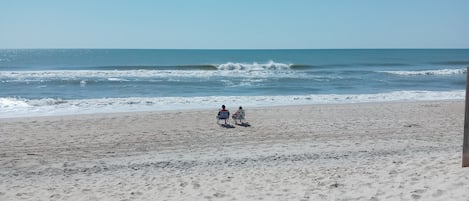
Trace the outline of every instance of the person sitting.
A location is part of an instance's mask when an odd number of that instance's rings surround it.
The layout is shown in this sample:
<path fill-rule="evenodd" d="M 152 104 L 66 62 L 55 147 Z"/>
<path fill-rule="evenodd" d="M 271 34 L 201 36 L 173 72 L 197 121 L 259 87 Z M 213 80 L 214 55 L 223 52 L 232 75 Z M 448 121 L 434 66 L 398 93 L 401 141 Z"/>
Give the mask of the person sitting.
<path fill-rule="evenodd" d="M 222 105 L 222 109 L 218 112 L 217 119 L 217 125 L 219 122 L 219 120 L 225 120 L 225 124 L 227 124 L 227 119 L 228 121 L 230 114 L 228 109 L 227 111 L 225 105 Z"/>
<path fill-rule="evenodd" d="M 239 120 L 241 125 L 242 124 L 245 122 L 243 122 L 245 119 L 245 112 L 241 106 L 240 106 L 237 112 L 235 112 L 232 116 L 232 117 L 235 121 L 236 124 L 238 124 L 237 121 Z"/>

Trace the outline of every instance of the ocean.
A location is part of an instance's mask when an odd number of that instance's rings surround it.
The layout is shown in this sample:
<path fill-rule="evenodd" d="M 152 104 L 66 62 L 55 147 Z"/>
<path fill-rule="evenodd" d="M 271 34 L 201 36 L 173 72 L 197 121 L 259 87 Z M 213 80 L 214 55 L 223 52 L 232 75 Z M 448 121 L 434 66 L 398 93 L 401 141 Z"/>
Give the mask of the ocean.
<path fill-rule="evenodd" d="M 216 111 L 223 104 L 227 105 L 228 109 L 235 110 L 238 106 L 251 107 L 312 104 L 329 104 L 396 101 L 447 100 L 461 100 L 465 98 L 466 69 L 469 64 L 469 49 L 339 49 L 287 50 L 174 50 L 140 49 L 2 49 L 0 53 L 0 118 L 13 117 L 80 114 L 119 112 L 197 109 L 208 109 Z"/>

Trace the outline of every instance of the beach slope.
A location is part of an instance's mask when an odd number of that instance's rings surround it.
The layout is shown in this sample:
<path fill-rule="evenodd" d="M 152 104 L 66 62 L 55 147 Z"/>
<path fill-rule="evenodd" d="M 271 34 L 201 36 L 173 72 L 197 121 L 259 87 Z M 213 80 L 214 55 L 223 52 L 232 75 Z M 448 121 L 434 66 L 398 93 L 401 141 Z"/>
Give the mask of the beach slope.
<path fill-rule="evenodd" d="M 469 200 L 469 168 L 461 168 L 461 155 L 464 119 L 464 101 L 443 101 L 439 102 L 372 103 L 360 104 L 316 105 L 252 108 L 246 108 L 247 119 L 253 127 L 223 128 L 216 124 L 215 116 L 218 110 L 126 113 L 0 119 L 0 200 L 217 200 Z"/>

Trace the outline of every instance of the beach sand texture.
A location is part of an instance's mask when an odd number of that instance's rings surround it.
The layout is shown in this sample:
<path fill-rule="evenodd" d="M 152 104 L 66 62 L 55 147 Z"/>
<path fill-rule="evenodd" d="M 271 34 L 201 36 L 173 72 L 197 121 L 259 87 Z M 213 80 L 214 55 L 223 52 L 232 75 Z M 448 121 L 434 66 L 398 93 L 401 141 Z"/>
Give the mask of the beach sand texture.
<path fill-rule="evenodd" d="M 282 107 L 246 108 L 247 119 L 253 127 L 222 128 L 215 123 L 217 110 L 126 113 L 22 118 L 0 119 L 0 200 L 189 200 L 464 200 L 469 201 L 469 168 L 461 168 L 461 160 L 464 117 L 464 101 L 444 101 L 438 102 L 376 103 L 358 104 L 288 106 Z M 230 106 L 233 113 L 237 106 Z"/>

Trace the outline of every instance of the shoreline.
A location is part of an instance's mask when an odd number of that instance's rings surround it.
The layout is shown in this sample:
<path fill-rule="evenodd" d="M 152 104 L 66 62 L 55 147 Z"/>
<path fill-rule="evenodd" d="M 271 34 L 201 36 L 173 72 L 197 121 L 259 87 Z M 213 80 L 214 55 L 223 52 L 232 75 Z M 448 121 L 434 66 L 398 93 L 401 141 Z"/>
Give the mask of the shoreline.
<path fill-rule="evenodd" d="M 169 113 L 190 112 L 205 111 L 209 110 L 218 111 L 219 107 L 224 103 L 220 103 L 219 105 L 215 105 L 210 108 L 206 107 L 200 108 L 191 108 L 173 109 L 151 110 L 124 111 L 110 112 L 96 112 L 72 114 L 53 114 L 37 116 L 23 116 L 1 117 L 0 115 L 0 120 L 15 119 L 21 119 L 28 118 L 26 119 L 37 118 L 59 117 L 76 116 L 81 116 L 85 117 L 91 115 L 104 115 L 102 116 L 111 115 L 116 115 L 123 114 L 121 115 L 130 114 L 135 114 L 142 113 L 140 114 L 151 113 Z M 289 107 L 297 107 L 320 106 L 328 106 L 341 105 L 380 104 L 398 104 L 415 103 L 438 102 L 464 102 L 464 100 L 458 99 L 445 99 L 441 100 L 395 100 L 387 101 L 365 102 L 357 102 L 347 103 L 349 102 L 341 103 L 316 103 L 294 104 L 287 104 L 271 105 L 261 106 L 257 105 L 253 106 L 246 106 L 241 103 L 241 106 L 256 110 L 261 109 Z M 236 106 L 231 106 L 227 108 L 231 111 L 236 111 L 239 105 L 232 104 Z"/>
<path fill-rule="evenodd" d="M 5 98 L 0 98 L 0 106 L 3 110 L 0 113 L 0 118 L 41 116 L 53 116 L 83 114 L 109 113 L 124 112 L 167 111 L 192 110 L 207 110 L 215 107 L 219 108 L 222 104 L 229 105 L 237 105 L 241 104 L 246 107 L 301 105 L 334 104 L 372 103 L 387 102 L 406 102 L 431 101 L 464 100 L 465 94 L 465 90 L 454 90 L 450 91 L 396 91 L 380 93 L 366 94 L 321 94 L 299 95 L 261 96 L 208 96 L 186 97 L 139 97 L 117 98 L 79 99 L 74 99 L 66 100 L 49 98 L 39 99 Z"/>
<path fill-rule="evenodd" d="M 342 199 L 365 200 L 413 200 L 465 200 L 469 189 L 469 169 L 461 168 L 461 150 L 464 122 L 464 100 L 444 101 L 390 102 L 342 104 L 322 104 L 246 108 L 246 117 L 253 127 L 222 128 L 216 124 L 215 116 L 218 109 L 162 112 L 141 112 L 0 119 L 0 190 L 0 200 L 232 200 L 327 200 Z M 236 107 L 227 107 L 234 113 Z"/>

